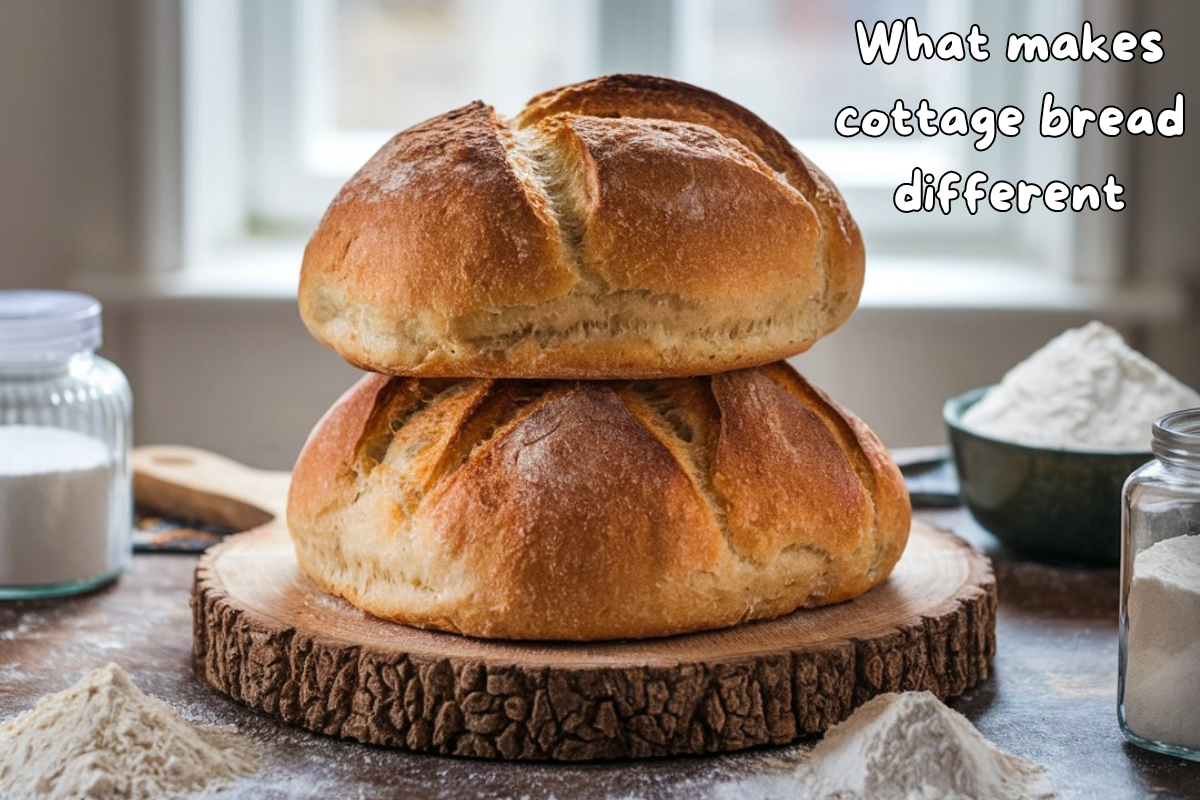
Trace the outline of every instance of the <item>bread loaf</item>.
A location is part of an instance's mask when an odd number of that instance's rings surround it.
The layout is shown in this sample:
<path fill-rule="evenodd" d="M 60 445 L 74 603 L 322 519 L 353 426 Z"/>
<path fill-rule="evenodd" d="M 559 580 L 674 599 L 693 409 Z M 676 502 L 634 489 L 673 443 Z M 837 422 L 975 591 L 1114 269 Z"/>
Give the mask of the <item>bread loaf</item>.
<path fill-rule="evenodd" d="M 675 81 L 638 76 L 613 76 L 563 88 L 536 98 L 512 121 L 479 101 L 396 134 L 345 186 L 330 206 L 305 251 L 299 294 L 301 314 L 311 333 L 352 363 L 371 372 L 430 377 L 635 378 L 687 376 L 758 365 L 798 353 L 843 322 L 856 306 L 862 286 L 864 257 L 860 234 L 836 188 L 779 133 L 745 109 L 713 93 Z"/>
<path fill-rule="evenodd" d="M 902 552 L 911 523 L 908 496 L 899 472 L 872 432 L 782 362 L 762 367 L 697 378 L 597 382 L 403 378 L 369 375 L 349 391 L 316 426 L 295 467 L 288 506 L 288 522 L 302 569 L 319 584 L 380 618 L 476 636 L 518 639 L 585 640 L 649 637 L 720 627 L 852 598 L 885 580 Z"/>

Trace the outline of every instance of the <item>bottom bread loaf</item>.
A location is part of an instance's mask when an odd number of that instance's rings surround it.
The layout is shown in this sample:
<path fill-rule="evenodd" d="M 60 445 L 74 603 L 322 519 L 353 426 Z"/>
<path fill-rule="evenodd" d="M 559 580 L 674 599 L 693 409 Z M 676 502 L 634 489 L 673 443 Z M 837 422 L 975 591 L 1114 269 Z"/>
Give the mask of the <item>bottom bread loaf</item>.
<path fill-rule="evenodd" d="M 587 640 L 652 637 L 726 626 L 853 598 L 885 580 L 902 553 L 910 529 L 910 505 L 900 473 L 872 431 L 781 361 L 764 367 L 702 377 L 641 381 L 551 381 L 366 377 L 344 395 L 314 429 L 295 467 L 288 504 L 288 523 L 302 569 L 322 586 L 377 617 L 484 638 Z"/>

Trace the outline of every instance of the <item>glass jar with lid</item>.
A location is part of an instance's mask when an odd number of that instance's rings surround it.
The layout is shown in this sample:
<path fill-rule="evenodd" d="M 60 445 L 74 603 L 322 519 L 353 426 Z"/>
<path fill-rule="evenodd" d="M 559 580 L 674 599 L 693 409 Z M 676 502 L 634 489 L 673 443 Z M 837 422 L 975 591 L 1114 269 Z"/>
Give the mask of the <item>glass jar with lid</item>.
<path fill-rule="evenodd" d="M 0 291 L 0 599 L 47 597 L 83 592 L 115 579 L 130 561 L 132 528 L 130 458 L 132 401 L 128 382 L 119 368 L 94 353 L 101 343 L 101 306 L 95 299 L 78 293 L 50 291 Z"/>
<path fill-rule="evenodd" d="M 1148 749 L 1200 761 L 1200 408 L 1171 413 L 1159 419 L 1153 426 L 1152 450 L 1156 458 L 1129 476 L 1124 489 L 1118 705 L 1120 726 L 1129 740 Z"/>

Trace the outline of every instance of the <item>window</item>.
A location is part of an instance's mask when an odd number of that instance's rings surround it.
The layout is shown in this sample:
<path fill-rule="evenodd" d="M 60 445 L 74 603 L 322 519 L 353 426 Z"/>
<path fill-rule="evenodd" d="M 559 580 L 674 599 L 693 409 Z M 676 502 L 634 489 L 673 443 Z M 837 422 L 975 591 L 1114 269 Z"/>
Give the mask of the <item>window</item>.
<path fill-rule="evenodd" d="M 479 98 L 510 115 L 536 92 L 595 75 L 621 71 L 666 74 L 713 89 L 748 107 L 793 139 L 842 188 L 874 254 L 979 256 L 1064 263 L 1072 226 L 1058 214 L 1050 225 L 1046 214 L 901 214 L 892 207 L 892 192 L 917 166 L 936 173 L 979 169 L 1013 178 L 1074 180 L 1074 142 L 1042 140 L 1029 130 L 1041 93 L 1050 89 L 1067 103 L 1074 97 L 1077 69 L 1071 64 L 1011 65 L 1004 61 L 1001 43 L 1008 32 L 1077 30 L 1083 11 L 1075 0 L 1050 3 L 971 0 L 408 0 L 184 0 L 185 69 L 193 96 L 204 97 L 203 83 L 223 73 L 243 90 L 236 107 L 193 110 L 193 141 L 231 155 L 202 158 L 192 177 L 211 189 L 198 191 L 196 206 L 219 205 L 208 217 L 226 222 L 218 239 L 242 232 L 304 235 L 345 179 L 397 130 Z M 924 97 L 936 108 L 1018 105 L 1026 111 L 1025 133 L 980 153 L 971 148 L 972 137 L 836 138 L 832 120 L 842 106 L 888 109 L 897 98 L 912 107 Z M 853 21 L 891 20 L 911 15 L 933 36 L 979 24 L 990 37 L 991 60 L 985 64 L 925 61 L 866 66 L 858 60 Z M 240 133 L 240 150 L 225 137 L 220 149 L 211 144 L 214 118 Z M 240 167 L 213 172 L 212 163 L 224 160 Z"/>
<path fill-rule="evenodd" d="M 263 102 L 250 112 L 257 117 L 258 135 L 254 150 L 252 212 L 261 225 L 308 228 L 346 179 L 398 130 L 482 97 L 503 111 L 517 109 L 535 92 L 592 75 L 595 68 L 588 34 L 596 4 L 590 0 L 308 0 L 294 3 L 271 0 L 253 7 L 253 31 L 248 39 L 248 54 L 260 53 L 257 72 L 252 65 L 248 78 L 257 81 Z"/>

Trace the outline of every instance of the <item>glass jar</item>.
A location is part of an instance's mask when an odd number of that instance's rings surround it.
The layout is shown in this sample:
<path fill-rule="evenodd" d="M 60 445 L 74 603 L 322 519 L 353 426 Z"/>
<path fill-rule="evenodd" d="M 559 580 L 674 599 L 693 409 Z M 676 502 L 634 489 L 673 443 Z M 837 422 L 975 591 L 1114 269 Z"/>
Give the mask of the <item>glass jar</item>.
<path fill-rule="evenodd" d="M 1200 408 L 1166 414 L 1153 425 L 1152 451 L 1157 458 L 1131 474 L 1124 487 L 1118 706 L 1119 721 L 1127 738 L 1138 746 L 1200 762 Z"/>
<path fill-rule="evenodd" d="M 89 590 L 116 578 L 131 560 L 132 504 L 130 462 L 132 401 L 128 382 L 118 367 L 94 354 L 101 342 L 101 306 L 95 299 L 78 293 L 49 291 L 0 291 L 0 600 L 60 596 Z"/>

